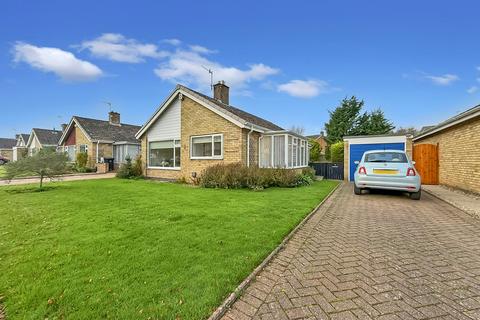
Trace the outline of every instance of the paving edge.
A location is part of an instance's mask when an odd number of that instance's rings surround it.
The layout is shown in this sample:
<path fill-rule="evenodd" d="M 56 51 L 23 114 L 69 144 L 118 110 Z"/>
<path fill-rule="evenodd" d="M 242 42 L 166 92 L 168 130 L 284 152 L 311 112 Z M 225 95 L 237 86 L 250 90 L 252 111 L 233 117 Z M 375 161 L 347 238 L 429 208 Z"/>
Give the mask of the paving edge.
<path fill-rule="evenodd" d="M 440 200 L 446 203 L 472 217 L 476 219 L 480 219 L 480 216 L 476 214 L 475 213 L 461 207 L 456 203 L 452 201 L 446 199 L 440 196 L 434 192 L 433 191 L 429 191 L 425 189 L 423 189 L 421 190 Z"/>
<path fill-rule="evenodd" d="M 219 320 L 228 310 L 233 304 L 240 296 L 243 291 L 249 286 L 260 272 L 265 268 L 267 264 L 271 262 L 276 255 L 283 249 L 288 242 L 306 222 L 308 222 L 310 219 L 318 210 L 344 182 L 341 182 L 336 185 L 315 208 L 292 230 L 272 252 L 255 268 L 253 272 L 248 275 L 245 279 L 224 301 L 212 314 L 207 320 Z"/>

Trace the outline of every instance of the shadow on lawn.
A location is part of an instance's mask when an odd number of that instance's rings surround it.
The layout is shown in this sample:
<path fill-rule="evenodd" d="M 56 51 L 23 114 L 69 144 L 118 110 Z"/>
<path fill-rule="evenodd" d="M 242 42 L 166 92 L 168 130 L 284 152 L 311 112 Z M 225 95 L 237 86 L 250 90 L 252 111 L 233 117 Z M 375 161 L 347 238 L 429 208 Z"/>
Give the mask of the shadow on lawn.
<path fill-rule="evenodd" d="M 61 188 L 65 188 L 68 186 L 43 186 L 42 188 L 30 186 L 28 187 L 17 188 L 11 189 L 6 189 L 5 192 L 11 194 L 19 194 L 30 193 L 43 192 L 50 191 Z"/>

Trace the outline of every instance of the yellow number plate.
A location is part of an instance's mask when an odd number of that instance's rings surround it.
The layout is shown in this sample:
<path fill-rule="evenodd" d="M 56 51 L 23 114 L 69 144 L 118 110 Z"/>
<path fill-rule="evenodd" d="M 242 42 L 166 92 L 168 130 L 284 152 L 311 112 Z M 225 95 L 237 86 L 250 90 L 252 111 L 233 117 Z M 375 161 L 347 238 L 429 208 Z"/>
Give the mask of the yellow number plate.
<path fill-rule="evenodd" d="M 398 170 L 392 169 L 373 169 L 373 173 L 376 174 L 383 174 L 387 175 L 390 174 L 390 175 L 394 174 L 398 174 Z"/>

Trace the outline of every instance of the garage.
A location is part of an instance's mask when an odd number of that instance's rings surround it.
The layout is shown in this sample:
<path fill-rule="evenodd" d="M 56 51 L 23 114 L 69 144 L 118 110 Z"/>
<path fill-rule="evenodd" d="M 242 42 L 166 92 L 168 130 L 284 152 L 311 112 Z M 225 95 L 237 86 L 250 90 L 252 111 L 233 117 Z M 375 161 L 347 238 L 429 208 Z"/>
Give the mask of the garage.
<path fill-rule="evenodd" d="M 411 138 L 404 135 L 372 135 L 370 136 L 348 136 L 344 137 L 344 174 L 345 180 L 353 181 L 354 174 L 356 167 L 355 161 L 360 161 L 364 153 L 364 152 L 372 150 L 399 150 L 406 151 L 411 158 L 411 149 L 412 147 Z"/>

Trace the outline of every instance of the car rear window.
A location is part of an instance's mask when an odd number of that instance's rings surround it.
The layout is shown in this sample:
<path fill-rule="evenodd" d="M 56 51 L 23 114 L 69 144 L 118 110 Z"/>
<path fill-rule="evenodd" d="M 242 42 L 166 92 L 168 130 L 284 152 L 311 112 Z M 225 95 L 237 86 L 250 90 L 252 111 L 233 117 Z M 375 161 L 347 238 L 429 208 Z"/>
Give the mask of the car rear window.
<path fill-rule="evenodd" d="M 406 163 L 407 161 L 406 155 L 404 153 L 394 152 L 376 152 L 374 153 L 369 153 L 365 155 L 365 162 L 387 162 L 402 163 Z"/>

